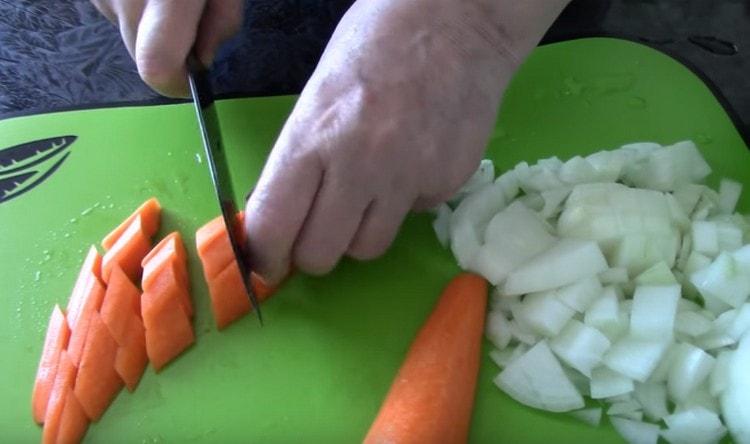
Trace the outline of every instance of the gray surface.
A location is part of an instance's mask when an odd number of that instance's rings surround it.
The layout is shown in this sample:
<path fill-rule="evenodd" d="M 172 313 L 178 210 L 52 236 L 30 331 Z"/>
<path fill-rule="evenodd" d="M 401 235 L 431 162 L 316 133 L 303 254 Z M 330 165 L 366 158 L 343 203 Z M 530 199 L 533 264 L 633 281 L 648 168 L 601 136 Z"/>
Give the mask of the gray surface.
<path fill-rule="evenodd" d="M 142 83 L 113 26 L 99 16 L 87 0 L 0 0 L 0 117 L 65 109 L 137 102 L 158 103 L 164 101 Z M 738 125 L 747 135 L 750 131 L 750 1 L 672 0 L 577 0 L 547 35 L 546 42 L 582 36 L 605 35 L 624 37 L 644 42 L 673 55 L 701 73 L 727 101 L 735 112 Z M 218 93 L 235 96 L 253 96 L 298 93 L 311 73 L 338 19 L 350 4 L 350 0 L 250 0 L 246 8 L 246 25 L 240 35 L 227 44 L 217 60 L 214 83 Z M 697 36 L 710 36 L 730 42 L 738 48 L 735 55 L 722 55 L 711 52 L 691 42 Z"/>

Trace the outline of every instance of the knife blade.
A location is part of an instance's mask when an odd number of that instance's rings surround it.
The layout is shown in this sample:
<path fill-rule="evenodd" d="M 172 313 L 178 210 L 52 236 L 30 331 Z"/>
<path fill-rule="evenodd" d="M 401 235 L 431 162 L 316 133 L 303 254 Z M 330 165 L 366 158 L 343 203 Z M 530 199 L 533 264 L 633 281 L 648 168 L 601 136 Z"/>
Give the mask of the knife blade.
<path fill-rule="evenodd" d="M 207 69 L 199 61 L 197 57 L 191 53 L 187 60 L 189 85 L 203 142 L 213 184 L 227 230 L 230 243 L 243 278 L 243 282 L 253 308 L 257 315 L 261 326 L 263 321 L 259 303 L 250 283 L 250 268 L 244 253 L 244 248 L 239 244 L 236 234 L 238 229 L 242 229 L 237 220 L 237 210 L 231 177 L 220 132 L 219 122 Z"/>

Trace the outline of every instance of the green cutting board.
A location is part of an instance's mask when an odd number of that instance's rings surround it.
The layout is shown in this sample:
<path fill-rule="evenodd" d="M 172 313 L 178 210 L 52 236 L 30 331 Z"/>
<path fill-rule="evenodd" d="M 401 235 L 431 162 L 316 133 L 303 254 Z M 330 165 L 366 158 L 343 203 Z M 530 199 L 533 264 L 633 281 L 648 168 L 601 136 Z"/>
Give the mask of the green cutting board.
<path fill-rule="evenodd" d="M 161 234 L 180 229 L 190 250 L 197 343 L 158 375 L 149 368 L 135 393 L 122 392 L 100 422 L 89 427 L 88 442 L 127 443 L 188 442 L 356 442 L 362 439 L 417 329 L 431 309 L 442 287 L 458 270 L 450 253 L 442 249 L 432 235 L 429 215 L 410 216 L 391 250 L 381 259 L 367 263 L 344 261 L 331 275 L 319 279 L 296 274 L 264 307 L 265 328 L 251 315 L 219 333 L 212 323 L 206 288 L 195 253 L 193 232 L 217 212 L 191 104 L 179 105 L 101 109 L 15 118 L 0 122 L 0 148 L 51 137 L 77 135 L 58 169 L 34 188 L 0 204 L 0 400 L 0 440 L 4 442 L 35 442 L 41 435 L 30 414 L 30 395 L 48 317 L 55 303 L 65 304 L 86 250 L 148 197 L 156 196 L 165 207 Z M 587 39 L 540 47 L 525 64 L 508 91 L 487 154 L 502 170 L 520 161 L 555 155 L 563 158 L 645 139 L 667 144 L 690 137 L 698 143 L 716 172 L 750 184 L 750 153 L 717 100 L 693 73 L 668 57 L 643 46 L 615 39 Z M 542 413 L 516 404 L 491 383 L 498 370 L 488 358 L 489 345 L 485 344 L 471 434 L 471 442 L 542 443 L 621 443 L 609 424 L 594 429 L 563 415 Z M 273 140 L 294 102 L 294 97 L 227 100 L 218 105 L 237 189 L 245 191 L 255 182 Z M 747 194 L 740 207 L 750 208 Z"/>

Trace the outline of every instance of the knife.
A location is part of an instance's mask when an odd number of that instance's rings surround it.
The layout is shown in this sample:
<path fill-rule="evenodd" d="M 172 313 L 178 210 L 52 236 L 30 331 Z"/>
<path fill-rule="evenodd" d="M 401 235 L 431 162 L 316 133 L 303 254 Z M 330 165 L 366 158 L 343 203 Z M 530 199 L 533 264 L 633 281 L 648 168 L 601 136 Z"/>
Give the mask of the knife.
<path fill-rule="evenodd" d="M 229 240 L 242 276 L 244 285 L 254 310 L 257 314 L 260 324 L 264 325 L 259 304 L 250 282 L 251 271 L 244 252 L 244 248 L 239 244 L 236 234 L 238 229 L 237 212 L 231 178 L 224 149 L 221 138 L 219 122 L 207 69 L 203 65 L 192 52 L 187 60 L 189 86 L 191 91 L 211 177 L 228 233 Z"/>

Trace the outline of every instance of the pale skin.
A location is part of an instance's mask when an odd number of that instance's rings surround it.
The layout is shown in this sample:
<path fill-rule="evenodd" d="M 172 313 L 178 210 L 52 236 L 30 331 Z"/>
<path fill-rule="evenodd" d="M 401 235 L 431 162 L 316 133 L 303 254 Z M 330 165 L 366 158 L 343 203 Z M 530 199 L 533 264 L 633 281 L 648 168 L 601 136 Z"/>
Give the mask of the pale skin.
<path fill-rule="evenodd" d="M 279 282 L 293 268 L 315 275 L 330 272 L 344 255 L 361 260 L 376 258 L 388 249 L 408 212 L 427 209 L 449 198 L 475 170 L 484 151 L 505 88 L 521 62 L 535 46 L 568 1 L 564 0 L 357 0 L 341 20 L 320 61 L 278 137 L 260 177 L 246 205 L 245 226 L 249 240 L 248 251 L 253 268 L 271 284 Z M 167 96 L 187 96 L 185 58 L 193 46 L 204 64 L 210 64 L 219 45 L 241 27 L 243 0 L 92 0 L 99 10 L 117 25 L 145 83 Z"/>

